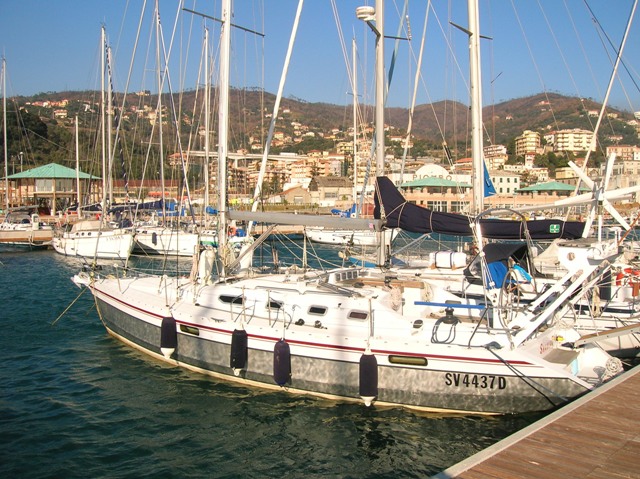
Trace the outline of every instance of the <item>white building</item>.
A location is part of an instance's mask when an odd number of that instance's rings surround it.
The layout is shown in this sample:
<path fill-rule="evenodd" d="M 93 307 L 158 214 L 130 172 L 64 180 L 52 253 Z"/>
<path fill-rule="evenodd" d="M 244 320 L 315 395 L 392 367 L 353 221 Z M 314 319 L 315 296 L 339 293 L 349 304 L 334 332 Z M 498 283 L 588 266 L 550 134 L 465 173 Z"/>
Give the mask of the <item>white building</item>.
<path fill-rule="evenodd" d="M 606 149 L 606 154 L 608 158 L 614 152 L 616 156 L 616 161 L 620 160 L 621 161 L 627 160 L 636 161 L 640 161 L 640 147 L 633 145 L 617 145 L 613 146 L 608 146 Z"/>
<path fill-rule="evenodd" d="M 554 146 L 553 147 L 554 151 L 568 151 L 576 153 L 578 152 L 595 151 L 595 144 L 591 145 L 593 134 L 593 132 L 587 130 L 577 129 L 568 129 L 566 130 L 559 130 L 545 135 L 546 142 Z"/>
<path fill-rule="evenodd" d="M 502 170 L 489 171 L 489 174 L 493 183 L 497 194 L 502 196 L 509 195 L 514 195 L 516 191 L 520 188 L 520 177 L 518 174 L 512 173 Z"/>
<path fill-rule="evenodd" d="M 530 152 L 536 152 L 540 149 L 541 143 L 540 133 L 529 130 L 525 130 L 522 135 L 516 137 L 515 142 L 516 156 L 523 156 Z"/>

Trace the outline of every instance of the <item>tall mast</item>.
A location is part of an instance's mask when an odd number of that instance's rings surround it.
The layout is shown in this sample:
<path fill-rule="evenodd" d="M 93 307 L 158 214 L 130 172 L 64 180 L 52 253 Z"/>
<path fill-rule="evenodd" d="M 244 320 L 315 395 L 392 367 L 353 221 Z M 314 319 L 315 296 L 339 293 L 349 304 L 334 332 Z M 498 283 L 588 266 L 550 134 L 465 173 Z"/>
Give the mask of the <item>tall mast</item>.
<path fill-rule="evenodd" d="M 3 101 L 3 128 L 4 150 L 5 172 L 5 216 L 9 209 L 9 192 L 8 169 L 8 156 L 7 133 L 7 124 L 6 101 L 6 60 L 3 56 L 2 61 L 2 79 Z"/>
<path fill-rule="evenodd" d="M 107 123 L 108 127 L 107 132 L 107 150 L 108 166 L 107 170 L 108 174 L 108 192 L 109 204 L 113 205 L 113 156 L 112 145 L 113 105 L 113 94 L 111 68 L 111 48 L 107 44 L 106 48 L 107 52 L 107 70 L 108 74 L 107 93 Z"/>
<path fill-rule="evenodd" d="M 352 87 L 353 93 L 353 170 L 354 179 L 353 180 L 353 202 L 356 206 L 355 211 L 358 216 L 360 213 L 359 208 L 359 204 L 357 200 L 358 182 L 357 142 L 358 134 L 357 126 L 358 127 L 357 115 L 358 107 L 357 109 L 358 101 L 357 96 L 358 92 L 357 85 L 357 50 L 355 38 L 352 41 L 352 67 L 353 71 L 352 75 L 353 79 L 353 85 Z"/>
<path fill-rule="evenodd" d="M 223 252 L 227 241 L 226 233 L 227 214 L 226 207 L 227 199 L 226 194 L 227 182 L 226 173 L 228 150 L 229 94 L 229 73 L 230 51 L 230 30 L 231 0 L 223 0 L 222 5 L 222 20 L 221 35 L 219 79 L 219 106 L 218 119 L 219 123 L 218 144 L 218 166 L 217 175 L 218 191 L 218 215 L 219 213 L 218 235 L 219 251 Z"/>
<path fill-rule="evenodd" d="M 158 0 L 155 1 L 155 9 L 156 21 L 155 25 L 156 29 L 156 59 L 157 67 L 156 71 L 157 79 L 158 95 L 157 110 L 156 115 L 158 123 L 159 141 L 159 165 L 161 186 L 161 190 L 163 217 L 163 225 L 166 221 L 166 201 L 165 194 L 164 171 L 163 144 L 163 131 L 162 108 L 162 81 L 161 68 L 162 68 L 160 52 L 160 17 Z"/>
<path fill-rule="evenodd" d="M 81 197 L 81 188 L 79 170 L 79 135 L 78 130 L 79 132 L 78 121 L 78 117 L 76 114 L 75 119 L 75 143 L 76 169 L 77 207 L 77 212 L 80 213 Z"/>
<path fill-rule="evenodd" d="M 482 125 L 482 89 L 480 67 L 480 42 L 479 25 L 478 0 L 468 0 L 469 34 L 470 78 L 471 111 L 472 123 L 472 179 L 473 191 L 472 212 L 475 216 L 483 210 L 484 194 L 484 186 L 483 182 L 484 176 L 483 148 Z"/>
<path fill-rule="evenodd" d="M 206 219 L 206 209 L 209 205 L 209 176 L 210 154 L 210 93 L 211 83 L 208 60 L 209 60 L 209 52 L 208 48 L 209 44 L 209 30 L 205 26 L 204 39 L 205 44 L 204 49 L 205 56 L 204 60 L 205 82 L 205 158 L 204 162 L 205 166 L 204 171 L 204 181 L 205 185 L 204 202 L 204 216 Z"/>
<path fill-rule="evenodd" d="M 384 174 L 385 158 L 384 117 L 385 91 L 384 56 L 384 0 L 376 0 L 375 15 L 375 19 L 377 32 L 376 39 L 376 93 L 375 97 L 376 105 L 375 121 L 376 147 L 376 174 L 379 176 Z"/>
<path fill-rule="evenodd" d="M 103 217 L 106 213 L 107 177 L 106 164 L 106 115 L 105 106 L 106 102 L 105 95 L 105 67 L 106 63 L 105 59 L 106 49 L 106 34 L 105 27 L 102 25 L 101 34 L 101 107 L 101 122 L 102 126 L 101 130 L 102 150 L 102 192 L 101 207 Z"/>

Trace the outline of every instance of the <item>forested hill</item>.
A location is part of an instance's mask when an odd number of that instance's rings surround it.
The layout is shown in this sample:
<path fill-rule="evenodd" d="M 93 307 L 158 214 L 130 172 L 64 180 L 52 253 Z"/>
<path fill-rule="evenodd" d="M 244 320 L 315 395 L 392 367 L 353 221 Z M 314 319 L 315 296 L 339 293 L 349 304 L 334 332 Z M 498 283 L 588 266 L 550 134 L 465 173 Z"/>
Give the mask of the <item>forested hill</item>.
<path fill-rule="evenodd" d="M 82 141 L 96 144 L 99 92 L 49 92 L 27 97 L 10 98 L 7 103 L 9 160 L 16 163 L 22 151 L 22 159 L 32 165 L 39 165 L 53 161 L 66 164 L 74 157 L 73 117 L 79 115 Z M 511 100 L 484 107 L 485 143 L 507 144 L 526 129 L 542 133 L 558 129 L 577 128 L 592 130 L 601 105 L 591 100 L 549 93 Z M 346 132 L 353 122 L 351 105 L 338 105 L 306 102 L 300 99 L 286 98 L 282 102 L 276 130 L 290 136 L 296 127 L 314 133 L 316 138 L 325 138 L 324 142 L 306 142 L 295 145 L 296 151 L 320 148 L 330 148 L 332 143 L 346 137 Z M 468 106 L 458 102 L 442 101 L 415 106 L 412 132 L 415 144 L 429 144 L 436 150 L 445 139 L 452 146 L 456 141 L 467 146 L 470 120 Z M 232 148 L 250 148 L 250 138 L 265 138 L 276 96 L 253 89 L 232 91 L 230 103 Z M 632 113 L 608 109 L 609 116 L 601 129 L 601 142 L 606 145 L 616 135 L 618 142 L 625 144 L 639 144 L 635 128 L 627 123 L 634 118 Z M 125 106 L 125 131 L 134 131 L 133 118 L 141 117 L 139 113 L 145 104 L 148 110 L 154 110 L 157 103 L 157 96 L 129 94 Z M 176 96 L 174 103 L 181 108 L 181 130 L 184 137 L 197 121 L 194 112 L 195 91 L 188 91 Z M 408 122 L 409 110 L 405 108 L 387 108 L 386 120 L 390 134 L 405 134 Z M 371 123 L 374 117 L 373 108 L 367 105 L 363 109 L 365 121 Z M 133 152 L 140 148 L 143 127 L 136 142 L 137 147 L 128 148 Z M 122 105 L 122 95 L 116 94 L 115 105 Z M 151 127 L 146 115 L 144 123 L 147 130 Z M 21 108 L 21 115 L 15 116 L 16 105 Z M 164 106 L 170 104 L 168 97 L 163 99 Z M 164 113 L 165 122 L 171 116 Z M 416 155 L 424 152 L 416 150 Z"/>

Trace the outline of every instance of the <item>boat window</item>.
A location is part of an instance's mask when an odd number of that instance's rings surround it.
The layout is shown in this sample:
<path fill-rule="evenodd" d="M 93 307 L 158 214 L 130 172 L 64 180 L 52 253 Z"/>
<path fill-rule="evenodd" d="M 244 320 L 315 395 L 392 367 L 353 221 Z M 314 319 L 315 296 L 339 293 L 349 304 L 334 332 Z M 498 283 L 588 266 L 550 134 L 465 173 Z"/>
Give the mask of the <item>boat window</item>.
<path fill-rule="evenodd" d="M 350 311 L 348 315 L 348 319 L 366 320 L 368 317 L 368 313 L 361 311 Z"/>
<path fill-rule="evenodd" d="M 221 295 L 219 298 L 221 302 L 228 304 L 243 305 L 244 300 L 245 299 L 241 296 Z"/>
<path fill-rule="evenodd" d="M 181 324 L 180 326 L 180 330 L 185 333 L 191 334 L 197 336 L 199 336 L 199 330 L 198 328 Z"/>
<path fill-rule="evenodd" d="M 390 355 L 388 358 L 389 362 L 393 364 L 399 364 L 415 366 L 427 366 L 428 362 L 427 358 L 423 357 L 407 356 L 394 355 Z"/>
<path fill-rule="evenodd" d="M 274 309 L 278 310 L 282 308 L 283 307 L 283 303 L 280 301 L 270 300 L 268 304 L 267 309 Z"/>
<path fill-rule="evenodd" d="M 318 315 L 325 315 L 327 312 L 327 307 L 321 306 L 311 306 L 308 311 L 309 314 Z"/>

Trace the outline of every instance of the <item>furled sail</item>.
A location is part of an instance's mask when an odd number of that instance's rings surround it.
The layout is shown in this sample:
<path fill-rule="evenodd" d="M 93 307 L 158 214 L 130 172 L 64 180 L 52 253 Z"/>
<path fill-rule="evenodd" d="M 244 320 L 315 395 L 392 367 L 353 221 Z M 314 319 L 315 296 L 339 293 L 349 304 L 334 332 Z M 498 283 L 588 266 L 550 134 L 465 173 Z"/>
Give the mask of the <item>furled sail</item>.
<path fill-rule="evenodd" d="M 383 210 L 387 228 L 400 228 L 408 232 L 421 233 L 437 233 L 458 236 L 472 236 L 471 224 L 474 220 L 464 215 L 451 213 L 437 212 L 408 202 L 388 177 L 381 176 L 376 179 L 376 186 L 374 219 L 382 219 L 381 212 Z M 571 221 L 565 221 L 557 219 L 527 220 L 526 227 L 532 239 L 575 239 L 581 237 L 585 226 L 585 222 Z M 481 218 L 480 223 L 483 237 L 494 239 L 525 239 L 525 226 L 524 221 L 487 218 Z"/>

